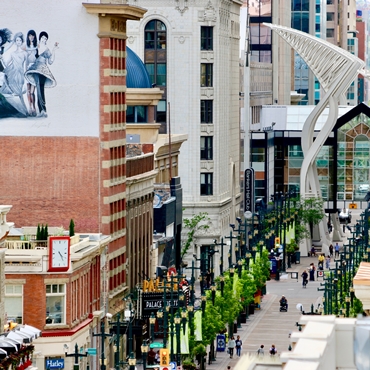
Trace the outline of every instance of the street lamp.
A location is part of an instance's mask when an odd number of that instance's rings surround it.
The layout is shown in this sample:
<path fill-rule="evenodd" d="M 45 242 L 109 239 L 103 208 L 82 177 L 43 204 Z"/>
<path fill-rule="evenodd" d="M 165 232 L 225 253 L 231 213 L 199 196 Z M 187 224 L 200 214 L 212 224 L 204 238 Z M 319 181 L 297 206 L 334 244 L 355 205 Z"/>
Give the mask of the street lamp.
<path fill-rule="evenodd" d="M 79 358 L 82 357 L 87 357 L 88 355 L 88 353 L 83 354 L 79 352 L 78 344 L 76 342 L 75 347 L 75 352 L 70 354 L 69 354 L 66 352 L 65 351 L 65 356 L 68 357 L 74 357 L 74 363 L 73 370 L 79 370 Z"/>
<path fill-rule="evenodd" d="M 147 341 L 144 341 L 142 345 L 141 346 L 141 350 L 143 357 L 143 370 L 146 370 L 147 355 L 149 350 L 149 347 Z"/>
<path fill-rule="evenodd" d="M 179 367 L 181 364 L 181 354 L 180 335 L 180 331 L 181 319 L 178 312 L 177 312 L 175 317 L 174 319 L 176 330 L 177 348 L 177 354 L 176 358 L 177 364 Z"/>
<path fill-rule="evenodd" d="M 93 333 L 93 337 L 100 337 L 102 338 L 101 343 L 101 349 L 100 368 L 102 370 L 106 370 L 106 366 L 105 349 L 105 339 L 112 336 L 112 334 L 109 334 L 105 332 L 105 325 L 104 320 L 105 319 L 101 320 L 101 329 L 99 334 L 97 334 Z"/>

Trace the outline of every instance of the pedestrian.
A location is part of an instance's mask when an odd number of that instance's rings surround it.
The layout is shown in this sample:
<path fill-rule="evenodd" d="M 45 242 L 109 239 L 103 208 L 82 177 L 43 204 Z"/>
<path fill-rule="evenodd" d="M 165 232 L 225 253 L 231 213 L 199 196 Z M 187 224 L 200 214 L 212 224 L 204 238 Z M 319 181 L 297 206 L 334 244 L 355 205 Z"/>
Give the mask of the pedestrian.
<path fill-rule="evenodd" d="M 235 343 L 236 352 L 237 356 L 239 356 L 240 358 L 242 346 L 242 340 L 241 340 L 239 335 L 238 335 L 236 340 Z"/>
<path fill-rule="evenodd" d="M 339 253 L 340 247 L 338 243 L 338 241 L 335 246 L 335 258 L 337 258 L 338 257 L 339 259 Z"/>
<path fill-rule="evenodd" d="M 326 268 L 329 269 L 330 267 L 330 265 L 331 259 L 329 254 L 326 258 L 325 262 L 326 264 Z"/>
<path fill-rule="evenodd" d="M 310 264 L 309 275 L 309 280 L 311 281 L 315 281 L 315 278 L 314 278 L 316 267 L 315 269 L 314 263 L 312 263 Z"/>
<path fill-rule="evenodd" d="M 230 340 L 228 342 L 228 351 L 231 359 L 232 358 L 233 358 L 234 349 L 236 345 L 235 339 L 233 335 Z"/>
<path fill-rule="evenodd" d="M 331 259 L 333 256 L 333 249 L 334 249 L 332 244 L 330 244 L 329 248 L 329 252 Z"/>
<path fill-rule="evenodd" d="M 160 355 L 159 350 L 156 352 L 155 359 L 156 364 L 159 364 L 160 362 Z"/>
<path fill-rule="evenodd" d="M 277 354 L 277 350 L 274 344 L 272 344 L 272 345 L 269 352 L 270 352 L 270 355 L 273 356 L 276 354 Z"/>
<path fill-rule="evenodd" d="M 319 270 L 323 270 L 324 268 L 325 256 L 324 254 L 320 254 L 318 258 L 318 266 Z"/>
<path fill-rule="evenodd" d="M 306 270 L 304 270 L 301 276 L 302 278 L 302 285 L 305 289 L 306 288 L 308 281 L 308 274 Z"/>
<path fill-rule="evenodd" d="M 316 253 L 314 245 L 312 245 L 311 252 L 311 257 L 316 257 Z"/>
<path fill-rule="evenodd" d="M 257 351 L 257 354 L 260 356 L 264 356 L 264 346 L 263 343 Z"/>
<path fill-rule="evenodd" d="M 152 349 L 154 348 L 150 348 L 150 350 L 148 352 L 147 357 L 148 361 L 148 365 L 154 365 L 156 362 L 155 357 L 156 359 L 156 354 L 154 350 Z"/>

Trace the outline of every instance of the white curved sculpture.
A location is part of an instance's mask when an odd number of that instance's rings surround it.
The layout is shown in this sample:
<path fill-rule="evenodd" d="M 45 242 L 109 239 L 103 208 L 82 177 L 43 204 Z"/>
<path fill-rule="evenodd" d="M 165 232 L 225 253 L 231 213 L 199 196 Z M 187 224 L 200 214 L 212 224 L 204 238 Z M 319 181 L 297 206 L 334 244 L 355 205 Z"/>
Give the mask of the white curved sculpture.
<path fill-rule="evenodd" d="M 340 100 L 344 100 L 344 95 L 351 84 L 359 73 L 366 75 L 364 70 L 365 62 L 347 51 L 318 38 L 297 30 L 282 26 L 264 23 L 281 37 L 298 53 L 315 75 L 320 83 L 325 93 L 324 95 L 307 118 L 302 129 L 302 137 L 301 144 L 304 157 L 300 174 L 300 194 L 302 198 L 313 197 L 322 197 L 315 160 L 318 154 L 335 125 L 338 115 L 338 105 Z M 314 141 L 314 131 L 317 120 L 327 105 L 329 105 L 329 115 L 323 127 Z M 320 235 L 326 235 L 325 227 L 322 222 L 320 225 Z"/>
<path fill-rule="evenodd" d="M 302 134 L 302 149 L 304 156 L 300 177 L 300 192 L 302 197 L 313 196 L 321 196 L 321 192 L 320 188 L 315 164 L 315 160 L 319 152 L 335 125 L 338 114 L 338 103 L 340 98 L 347 90 L 358 74 L 365 67 L 365 62 L 347 51 L 306 33 L 290 28 L 272 24 L 264 23 L 286 41 L 302 58 L 315 75 L 320 83 L 325 93 L 319 103 L 307 118 L 303 127 Z M 329 115 L 325 124 L 314 142 L 314 135 L 314 129 L 318 118 L 324 109 L 329 103 Z"/>

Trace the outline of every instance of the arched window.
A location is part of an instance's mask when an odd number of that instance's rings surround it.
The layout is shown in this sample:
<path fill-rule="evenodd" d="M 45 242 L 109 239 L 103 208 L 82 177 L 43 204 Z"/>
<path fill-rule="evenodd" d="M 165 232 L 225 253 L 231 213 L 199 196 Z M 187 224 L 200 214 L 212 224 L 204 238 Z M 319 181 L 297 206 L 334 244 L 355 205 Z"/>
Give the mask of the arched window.
<path fill-rule="evenodd" d="M 160 133 L 166 133 L 166 117 L 167 103 L 166 104 L 167 91 L 167 33 L 165 24 L 158 20 L 150 20 L 145 27 L 145 53 L 144 62 L 151 79 L 152 85 L 160 88 L 164 93 L 156 108 L 156 122 L 161 124 Z"/>

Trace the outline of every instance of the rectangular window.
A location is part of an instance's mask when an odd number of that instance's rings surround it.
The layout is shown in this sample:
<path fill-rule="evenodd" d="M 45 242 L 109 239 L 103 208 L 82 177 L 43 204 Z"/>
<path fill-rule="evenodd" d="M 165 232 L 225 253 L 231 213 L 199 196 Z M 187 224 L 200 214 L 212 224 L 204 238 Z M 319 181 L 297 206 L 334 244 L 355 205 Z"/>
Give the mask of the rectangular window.
<path fill-rule="evenodd" d="M 326 34 L 327 37 L 329 38 L 333 38 L 334 36 L 334 29 L 327 29 Z"/>
<path fill-rule="evenodd" d="M 327 21 L 334 21 L 334 12 L 328 12 L 327 15 Z"/>
<path fill-rule="evenodd" d="M 213 195 L 213 173 L 201 173 L 200 176 L 200 180 L 201 184 L 200 185 L 200 189 L 201 195 Z"/>
<path fill-rule="evenodd" d="M 212 160 L 213 158 L 213 137 L 211 136 L 202 136 L 201 139 L 201 147 L 200 154 L 201 160 Z"/>
<path fill-rule="evenodd" d="M 212 74 L 213 76 L 213 64 L 209 63 L 202 63 L 201 66 L 201 86 L 204 87 L 212 87 L 213 85 L 213 79 Z"/>
<path fill-rule="evenodd" d="M 5 306 L 5 311 L 7 319 L 19 324 L 23 324 L 23 285 L 5 285 L 5 301 L 4 299 Z"/>
<path fill-rule="evenodd" d="M 201 50 L 213 50 L 213 27 L 206 26 L 202 26 L 201 29 Z"/>
<path fill-rule="evenodd" d="M 200 117 L 201 123 L 207 124 L 210 123 L 213 123 L 213 100 L 201 100 L 201 119 Z"/>
<path fill-rule="evenodd" d="M 66 288 L 66 284 L 51 284 L 46 286 L 46 324 L 65 324 L 65 310 Z"/>
<path fill-rule="evenodd" d="M 158 63 L 157 66 L 156 80 L 156 84 L 159 86 L 166 86 L 166 64 Z"/>
<path fill-rule="evenodd" d="M 147 106 L 128 106 L 126 112 L 126 122 L 129 123 L 146 123 L 147 121 Z"/>

